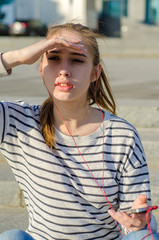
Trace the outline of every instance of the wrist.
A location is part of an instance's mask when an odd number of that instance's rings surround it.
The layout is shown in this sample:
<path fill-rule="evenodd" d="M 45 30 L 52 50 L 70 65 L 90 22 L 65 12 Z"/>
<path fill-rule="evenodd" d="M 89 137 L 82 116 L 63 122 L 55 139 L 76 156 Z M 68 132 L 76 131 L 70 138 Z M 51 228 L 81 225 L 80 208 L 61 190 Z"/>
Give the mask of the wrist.
<path fill-rule="evenodd" d="M 7 68 L 5 63 L 4 62 L 3 57 L 3 53 L 0 53 L 0 77 L 10 75 L 12 71 L 11 68 Z"/>
<path fill-rule="evenodd" d="M 17 59 L 19 59 L 18 54 L 19 56 L 18 51 L 14 50 L 16 51 L 11 51 L 4 53 L 1 54 L 1 60 L 3 65 L 7 72 L 10 71 L 11 71 L 12 68 L 18 65 L 20 65 L 20 61 Z"/>

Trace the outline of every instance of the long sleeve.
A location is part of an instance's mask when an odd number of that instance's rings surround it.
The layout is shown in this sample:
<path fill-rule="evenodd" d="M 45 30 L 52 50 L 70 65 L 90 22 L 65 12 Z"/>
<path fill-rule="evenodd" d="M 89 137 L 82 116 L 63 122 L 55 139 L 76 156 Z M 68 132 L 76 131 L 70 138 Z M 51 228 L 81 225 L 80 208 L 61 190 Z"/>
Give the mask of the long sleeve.
<path fill-rule="evenodd" d="M 8 104 L 5 102 L 0 102 L 0 144 L 2 143 L 8 131 L 9 123 L 8 108 Z"/>
<path fill-rule="evenodd" d="M 4 66 L 2 62 L 2 53 L 0 53 L 0 77 L 3 77 L 11 74 L 12 70 L 11 69 L 7 71 Z"/>
<path fill-rule="evenodd" d="M 120 197 L 120 209 L 124 209 L 131 208 L 133 201 L 141 194 L 146 194 L 148 199 L 149 205 L 151 205 L 151 195 L 150 186 L 149 173 L 146 161 L 144 150 L 137 132 L 133 132 L 135 133 L 131 143 L 130 146 L 129 152 L 127 156 L 127 160 L 125 163 L 120 181 L 120 189 L 119 193 Z M 157 223 L 154 216 L 152 215 L 150 223 L 150 226 L 153 231 L 157 231 Z"/>

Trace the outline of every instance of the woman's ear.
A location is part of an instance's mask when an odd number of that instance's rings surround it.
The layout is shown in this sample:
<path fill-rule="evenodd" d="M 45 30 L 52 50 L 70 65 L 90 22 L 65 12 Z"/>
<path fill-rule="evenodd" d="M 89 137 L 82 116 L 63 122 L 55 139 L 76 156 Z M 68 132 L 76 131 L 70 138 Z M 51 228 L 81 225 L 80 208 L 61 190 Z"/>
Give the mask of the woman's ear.
<path fill-rule="evenodd" d="M 100 63 L 98 65 L 94 67 L 94 69 L 91 82 L 93 82 L 97 80 L 98 80 L 98 79 L 100 76 L 102 67 Z"/>

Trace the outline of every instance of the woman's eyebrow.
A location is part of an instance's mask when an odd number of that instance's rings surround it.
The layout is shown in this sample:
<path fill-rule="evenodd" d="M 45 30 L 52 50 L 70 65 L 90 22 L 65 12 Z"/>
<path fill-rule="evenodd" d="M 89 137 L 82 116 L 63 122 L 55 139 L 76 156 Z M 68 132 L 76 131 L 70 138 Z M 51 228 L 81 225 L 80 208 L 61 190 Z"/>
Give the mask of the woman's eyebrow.
<path fill-rule="evenodd" d="M 48 54 L 53 53 L 61 53 L 61 51 L 57 50 L 53 50 L 45 52 Z"/>
<path fill-rule="evenodd" d="M 88 57 L 84 54 L 75 52 L 72 52 L 71 55 L 75 55 L 80 56 L 87 58 Z"/>
<path fill-rule="evenodd" d="M 75 55 L 87 58 L 87 56 L 85 54 L 76 52 L 72 52 L 69 54 L 74 55 Z M 63 52 L 59 50 L 53 50 L 46 53 L 51 54 L 52 53 L 56 54 L 60 54 Z"/>

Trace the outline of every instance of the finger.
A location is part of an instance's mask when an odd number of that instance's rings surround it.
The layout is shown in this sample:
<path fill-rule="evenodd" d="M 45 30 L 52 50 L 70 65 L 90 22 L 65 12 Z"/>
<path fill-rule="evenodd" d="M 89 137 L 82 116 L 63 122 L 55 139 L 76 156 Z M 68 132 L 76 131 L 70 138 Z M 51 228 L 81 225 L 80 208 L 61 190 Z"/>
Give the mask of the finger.
<path fill-rule="evenodd" d="M 79 51 L 87 51 L 86 47 L 80 42 L 81 43 L 76 43 L 71 41 L 63 40 L 64 42 L 63 43 L 66 47 Z"/>
<path fill-rule="evenodd" d="M 81 39 L 73 38 L 65 38 L 59 37 L 55 37 L 56 39 L 60 39 L 66 41 L 74 43 L 80 43 L 81 41 Z"/>
<path fill-rule="evenodd" d="M 139 202 L 137 203 L 146 203 L 147 201 L 147 195 L 143 194 L 141 194 L 141 196 L 140 194 L 136 200 L 137 201 Z"/>
<path fill-rule="evenodd" d="M 148 206 L 147 197 L 145 194 L 140 194 L 142 195 L 139 195 L 133 203 L 132 208 L 132 209 L 144 207 Z"/>
<path fill-rule="evenodd" d="M 50 40 L 50 47 L 49 47 L 50 49 L 56 47 L 68 47 L 74 49 L 80 50 L 82 51 L 86 51 L 86 49 L 84 45 L 81 41 L 82 40 L 76 39 L 68 39 L 56 37 L 55 37 L 51 39 Z"/>
<path fill-rule="evenodd" d="M 107 211 L 109 212 L 109 213 L 113 218 L 114 219 L 122 225 L 126 227 L 128 229 L 134 230 L 135 231 L 140 228 L 140 227 L 142 224 L 142 220 L 140 218 L 136 218 L 134 219 L 130 216 L 129 216 L 126 214 L 121 212 L 117 212 L 112 209 Z"/>

